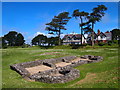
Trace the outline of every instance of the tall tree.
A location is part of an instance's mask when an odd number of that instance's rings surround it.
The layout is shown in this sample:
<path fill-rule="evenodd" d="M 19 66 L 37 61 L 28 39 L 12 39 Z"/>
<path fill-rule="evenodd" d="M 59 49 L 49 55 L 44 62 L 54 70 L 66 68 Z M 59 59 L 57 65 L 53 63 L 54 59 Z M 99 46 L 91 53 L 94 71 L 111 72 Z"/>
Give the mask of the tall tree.
<path fill-rule="evenodd" d="M 10 31 L 8 34 L 4 35 L 5 40 L 9 41 L 8 42 L 8 45 L 11 46 L 15 46 L 15 42 L 17 34 L 17 32 L 15 31 Z"/>
<path fill-rule="evenodd" d="M 47 43 L 48 41 L 48 46 L 58 45 L 58 42 L 59 38 L 57 37 L 52 37 L 48 38 L 48 39 Z"/>
<path fill-rule="evenodd" d="M 6 41 L 9 46 L 19 46 L 23 45 L 25 41 L 24 38 L 22 34 L 15 31 L 10 31 L 8 34 L 4 35 L 4 40 Z"/>
<path fill-rule="evenodd" d="M 32 45 L 40 45 L 41 46 L 45 44 L 46 42 L 47 44 L 47 37 L 42 34 L 40 34 L 36 36 L 32 39 Z"/>
<path fill-rule="evenodd" d="M 7 46 L 7 44 L 4 37 L 0 37 L 0 48 L 6 48 Z"/>
<path fill-rule="evenodd" d="M 49 34 L 53 34 L 58 36 L 59 40 L 59 45 L 61 45 L 61 41 L 60 36 L 62 34 L 61 30 L 66 30 L 65 26 L 68 22 L 71 17 L 69 17 L 69 12 L 62 12 L 64 13 L 60 13 L 58 16 L 54 16 L 54 17 L 51 22 L 46 24 L 47 25 L 49 26 L 45 28 L 47 29 L 46 30 L 50 31 L 49 32 Z"/>
<path fill-rule="evenodd" d="M 79 12 L 79 9 L 75 9 L 77 10 L 74 10 L 72 16 L 76 18 L 76 19 L 79 18 L 80 20 L 79 26 L 81 29 L 81 45 L 83 41 L 82 42 L 83 32 L 83 27 L 85 22 L 87 22 L 87 16 L 90 14 L 87 12 L 83 12 L 85 11 Z"/>
<path fill-rule="evenodd" d="M 20 46 L 24 44 L 25 41 L 23 36 L 20 32 L 19 35 L 18 33 L 16 37 L 15 44 L 16 46 Z"/>
<path fill-rule="evenodd" d="M 106 9 L 108 8 L 103 5 L 98 5 L 98 6 L 92 9 L 92 13 L 90 13 L 90 15 L 88 17 L 89 21 L 86 23 L 89 24 L 87 23 L 91 24 L 91 29 L 89 30 L 92 30 L 92 46 L 94 46 L 94 26 L 96 23 L 97 22 L 101 21 L 101 18 L 105 15 L 104 11 L 108 10 Z"/>
<path fill-rule="evenodd" d="M 34 37 L 31 42 L 33 46 L 34 45 L 38 45 L 38 41 L 36 37 Z"/>

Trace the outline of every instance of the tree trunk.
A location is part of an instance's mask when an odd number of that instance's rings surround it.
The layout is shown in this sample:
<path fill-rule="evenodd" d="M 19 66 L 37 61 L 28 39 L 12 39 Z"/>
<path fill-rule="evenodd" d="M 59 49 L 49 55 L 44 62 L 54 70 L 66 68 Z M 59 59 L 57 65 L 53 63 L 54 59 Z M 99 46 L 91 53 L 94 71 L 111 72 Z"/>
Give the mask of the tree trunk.
<path fill-rule="evenodd" d="M 61 33 L 59 28 L 59 35 L 58 36 L 59 40 L 59 44 L 57 45 L 61 45 L 60 33 Z"/>
<path fill-rule="evenodd" d="M 92 46 L 94 46 L 94 29 L 93 31 L 94 27 L 94 23 L 92 23 Z"/>
<path fill-rule="evenodd" d="M 82 44 L 82 38 L 83 34 L 82 29 L 82 25 L 81 28 L 81 46 Z"/>
<path fill-rule="evenodd" d="M 81 28 L 81 46 L 82 44 L 82 37 L 83 35 L 82 26 L 80 26 Z M 81 23 L 82 25 L 83 22 L 82 17 L 80 15 Z"/>

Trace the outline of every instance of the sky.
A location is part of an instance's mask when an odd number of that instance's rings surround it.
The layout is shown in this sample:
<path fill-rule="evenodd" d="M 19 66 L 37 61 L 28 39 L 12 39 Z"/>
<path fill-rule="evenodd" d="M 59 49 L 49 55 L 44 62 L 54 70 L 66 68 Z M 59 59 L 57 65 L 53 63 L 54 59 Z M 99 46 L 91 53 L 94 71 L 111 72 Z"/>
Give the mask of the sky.
<path fill-rule="evenodd" d="M 64 12 L 68 12 L 70 13 L 70 17 L 75 9 L 79 9 L 81 11 L 92 12 L 92 9 L 98 5 L 102 5 L 101 4 L 105 5 L 108 9 L 105 13 L 105 15 L 101 20 L 101 21 L 96 23 L 94 29 L 96 33 L 99 28 L 101 32 L 110 31 L 115 28 L 118 28 L 118 3 L 116 2 L 3 2 L 2 5 L 2 33 L 0 33 L 0 36 L 4 36 L 6 34 L 10 31 L 16 31 L 23 34 L 24 37 L 26 41 L 26 43 L 30 43 L 32 38 L 39 34 L 43 34 L 49 37 L 54 35 L 49 35 L 47 31 L 45 29 L 46 25 L 45 24 L 50 22 L 54 16 L 58 15 L 60 13 Z M 62 38 L 65 34 L 69 34 L 73 32 L 80 34 L 79 22 L 81 22 L 77 19 L 73 18 L 71 18 L 67 24 L 66 26 L 67 30 L 63 31 L 63 33 L 61 36 Z"/>

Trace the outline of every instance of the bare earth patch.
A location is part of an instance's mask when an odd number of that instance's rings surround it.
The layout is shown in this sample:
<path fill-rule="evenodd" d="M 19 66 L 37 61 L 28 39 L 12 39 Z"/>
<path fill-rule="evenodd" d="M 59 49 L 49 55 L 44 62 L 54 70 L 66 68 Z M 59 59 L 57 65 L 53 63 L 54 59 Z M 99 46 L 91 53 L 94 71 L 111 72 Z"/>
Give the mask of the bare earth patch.
<path fill-rule="evenodd" d="M 51 74 L 51 76 L 61 76 L 63 74 L 57 73 L 55 74 Z"/>
<path fill-rule="evenodd" d="M 58 66 L 63 67 L 67 65 L 71 64 L 72 63 L 61 62 L 56 64 L 54 64 L 58 67 L 60 67 Z"/>
<path fill-rule="evenodd" d="M 84 60 L 91 61 L 87 59 L 77 58 L 75 59 L 74 59 L 68 63 L 64 62 L 62 62 L 55 64 L 57 67 L 59 67 L 57 66 L 63 67 L 67 65 L 69 65 L 73 62 L 78 62 L 80 60 Z"/>
<path fill-rule="evenodd" d="M 27 72 L 30 72 L 31 76 L 32 75 L 39 72 L 39 71 L 43 71 L 48 70 L 53 68 L 43 65 L 41 65 L 37 66 L 28 68 L 24 68 L 29 71 Z"/>
<path fill-rule="evenodd" d="M 83 60 L 92 61 L 88 59 L 79 58 L 77 58 L 71 61 L 72 62 L 78 62 L 79 60 Z"/>

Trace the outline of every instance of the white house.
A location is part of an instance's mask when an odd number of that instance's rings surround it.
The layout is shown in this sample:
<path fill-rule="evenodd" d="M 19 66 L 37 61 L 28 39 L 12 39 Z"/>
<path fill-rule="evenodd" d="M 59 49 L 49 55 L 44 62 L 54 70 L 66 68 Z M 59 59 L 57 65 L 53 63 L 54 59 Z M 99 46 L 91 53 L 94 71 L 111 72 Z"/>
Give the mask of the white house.
<path fill-rule="evenodd" d="M 63 37 L 63 45 L 74 44 L 81 44 L 81 35 L 82 37 L 82 43 L 86 43 L 86 39 L 85 39 L 84 35 L 78 34 L 72 33 L 74 34 L 68 34 Z"/>
<path fill-rule="evenodd" d="M 104 33 L 102 31 L 101 33 L 99 29 L 97 33 L 94 32 L 94 41 L 95 43 L 102 42 L 106 43 L 107 42 L 111 40 L 112 40 L 112 33 L 108 31 Z M 92 38 L 92 34 L 89 34 L 87 38 L 87 43 L 91 43 Z"/>

